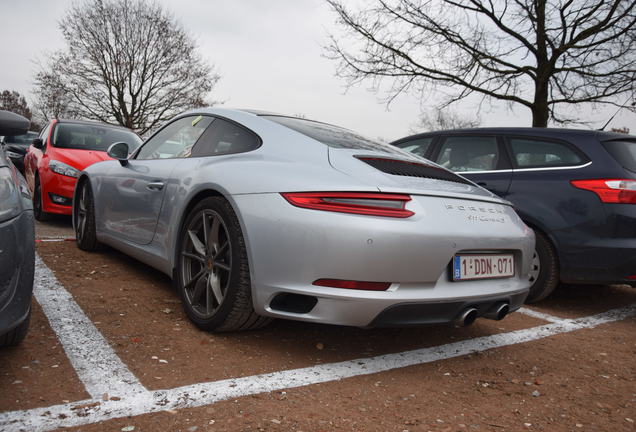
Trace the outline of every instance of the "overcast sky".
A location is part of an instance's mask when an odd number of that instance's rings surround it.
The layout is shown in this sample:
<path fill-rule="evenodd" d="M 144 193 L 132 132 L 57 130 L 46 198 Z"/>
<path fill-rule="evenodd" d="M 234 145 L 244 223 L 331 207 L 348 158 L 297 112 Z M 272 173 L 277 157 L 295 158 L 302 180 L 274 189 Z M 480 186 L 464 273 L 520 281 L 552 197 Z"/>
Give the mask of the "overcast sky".
<path fill-rule="evenodd" d="M 335 76 L 335 62 L 323 57 L 328 33 L 335 31 L 335 15 L 323 0 L 160 0 L 179 20 L 198 42 L 200 54 L 214 65 L 222 77 L 209 99 L 225 101 L 225 106 L 268 110 L 288 114 L 302 114 L 307 117 L 351 128 L 373 138 L 392 140 L 409 134 L 419 116 L 421 104 L 416 95 L 399 97 L 388 108 L 381 102 L 382 96 L 369 92 L 370 83 L 346 90 L 343 81 Z M 0 0 L 0 66 L 0 90 L 8 89 L 20 91 L 30 100 L 36 59 L 46 59 L 46 53 L 65 47 L 57 24 L 73 0 Z M 511 112 L 503 104 L 495 102 L 494 108 L 484 107 L 480 115 L 483 126 L 528 126 L 532 123 L 529 111 L 520 107 Z M 623 110 L 609 126 L 627 126 L 636 134 L 636 114 Z M 476 115 L 478 101 L 466 101 L 457 106 L 457 111 L 467 116 Z M 616 110 L 609 109 L 589 116 L 594 122 L 591 127 L 600 127 Z"/>

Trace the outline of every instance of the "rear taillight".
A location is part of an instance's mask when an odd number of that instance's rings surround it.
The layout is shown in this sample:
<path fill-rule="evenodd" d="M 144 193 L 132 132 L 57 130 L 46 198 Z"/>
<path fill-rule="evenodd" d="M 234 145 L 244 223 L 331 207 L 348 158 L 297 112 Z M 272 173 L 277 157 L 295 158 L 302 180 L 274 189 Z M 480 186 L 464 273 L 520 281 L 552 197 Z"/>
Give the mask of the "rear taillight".
<path fill-rule="evenodd" d="M 592 179 L 590 180 L 572 180 L 571 184 L 578 188 L 592 191 L 598 195 L 602 202 L 609 203 L 636 204 L 636 180 L 626 179 Z"/>
<path fill-rule="evenodd" d="M 319 279 L 315 281 L 314 280 L 313 285 L 327 287 L 360 290 L 382 291 L 386 291 L 390 287 L 391 283 L 387 282 L 380 282 L 358 281 L 334 279 Z"/>
<path fill-rule="evenodd" d="M 415 213 L 405 208 L 406 203 L 411 200 L 410 195 L 382 193 L 325 192 L 303 192 L 301 193 L 282 193 L 281 195 L 294 206 L 311 209 L 335 212 L 359 214 L 364 215 L 389 217 L 398 218 L 406 218 L 411 216 Z"/>

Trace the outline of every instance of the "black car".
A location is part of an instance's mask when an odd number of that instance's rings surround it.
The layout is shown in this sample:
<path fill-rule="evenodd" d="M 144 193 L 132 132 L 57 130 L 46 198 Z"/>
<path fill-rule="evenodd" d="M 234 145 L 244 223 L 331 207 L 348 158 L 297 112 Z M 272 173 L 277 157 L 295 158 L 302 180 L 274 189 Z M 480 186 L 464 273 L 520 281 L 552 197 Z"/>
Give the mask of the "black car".
<path fill-rule="evenodd" d="M 624 284 L 636 285 L 636 136 L 598 131 L 542 128 L 480 128 L 426 133 L 402 138 L 391 144 L 437 163 L 456 172 L 513 203 L 519 215 L 536 232 L 536 252 L 531 279 L 533 283 L 527 301 L 538 301 L 549 295 L 559 283 Z"/>
<path fill-rule="evenodd" d="M 4 157 L 4 152 L 0 150 L 0 346 L 16 345 L 24 339 L 28 330 L 31 312 L 31 302 L 34 279 L 35 250 L 34 227 L 34 218 L 31 198 L 25 180 L 8 158 Z M 6 111 L 0 111 L 0 135 L 23 135 L 29 126 L 29 121 L 23 117 Z"/>
<path fill-rule="evenodd" d="M 6 156 L 10 159 L 20 172 L 24 174 L 24 158 L 29 146 L 34 139 L 38 137 L 38 133 L 29 131 L 27 133 L 19 135 L 12 135 L 0 137 L 0 145 L 4 150 Z"/>

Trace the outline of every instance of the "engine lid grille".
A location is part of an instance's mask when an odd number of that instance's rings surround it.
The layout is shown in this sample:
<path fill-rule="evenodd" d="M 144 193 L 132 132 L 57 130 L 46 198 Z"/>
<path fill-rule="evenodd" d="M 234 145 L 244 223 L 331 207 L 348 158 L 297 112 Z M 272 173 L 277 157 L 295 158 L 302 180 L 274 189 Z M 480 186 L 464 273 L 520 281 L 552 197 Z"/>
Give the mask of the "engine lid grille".
<path fill-rule="evenodd" d="M 393 175 L 414 177 L 427 178 L 471 185 L 472 183 L 460 176 L 441 168 L 423 163 L 413 162 L 387 158 L 363 156 L 354 156 L 358 159 L 385 173 Z"/>

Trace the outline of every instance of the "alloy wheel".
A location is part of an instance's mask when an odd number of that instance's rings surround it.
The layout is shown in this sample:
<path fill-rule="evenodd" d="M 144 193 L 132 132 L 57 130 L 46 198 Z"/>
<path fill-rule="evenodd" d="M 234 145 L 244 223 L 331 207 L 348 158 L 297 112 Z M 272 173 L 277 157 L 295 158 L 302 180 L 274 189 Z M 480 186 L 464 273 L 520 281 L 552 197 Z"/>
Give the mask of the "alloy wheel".
<path fill-rule="evenodd" d="M 192 219 L 186 228 L 180 255 L 182 272 L 181 277 L 186 300 L 190 305 L 194 313 L 202 318 L 209 318 L 214 315 L 222 304 L 227 292 L 232 268 L 232 251 L 227 227 L 221 216 L 216 211 L 209 209 L 203 209 Z"/>

